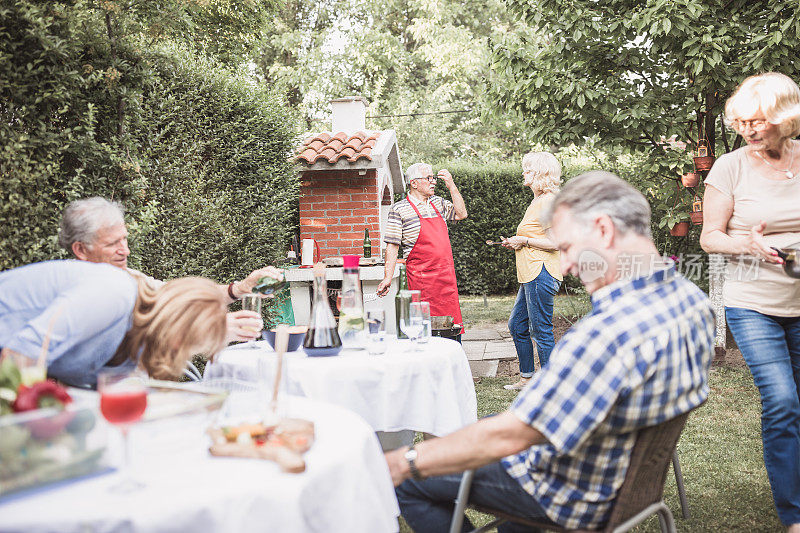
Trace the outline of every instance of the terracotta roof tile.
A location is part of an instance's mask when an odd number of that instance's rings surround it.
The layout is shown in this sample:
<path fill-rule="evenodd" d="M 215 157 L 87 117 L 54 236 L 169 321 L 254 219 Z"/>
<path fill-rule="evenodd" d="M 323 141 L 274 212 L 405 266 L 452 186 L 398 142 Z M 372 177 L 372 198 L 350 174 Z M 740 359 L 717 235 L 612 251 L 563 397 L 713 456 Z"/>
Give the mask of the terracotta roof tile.
<path fill-rule="evenodd" d="M 344 148 L 340 151 L 341 157 L 346 158 L 350 161 L 354 161 L 355 153 L 356 155 L 356 151 L 353 147 L 348 146 Z"/>
<path fill-rule="evenodd" d="M 322 133 L 306 138 L 298 149 L 296 159 L 300 162 L 311 165 L 322 159 L 327 160 L 330 164 L 334 164 L 340 160 L 345 159 L 350 162 L 355 162 L 361 159 L 372 160 L 371 153 L 381 132 L 363 132 L 359 131 L 350 136 L 343 131 L 334 134 Z"/>
<path fill-rule="evenodd" d="M 357 156 L 352 157 L 347 159 L 351 162 L 355 162 L 358 158 L 359 157 L 364 157 L 368 159 L 368 160 L 372 160 L 371 151 L 372 150 L 369 146 L 368 148 L 364 148 L 359 152 Z"/>

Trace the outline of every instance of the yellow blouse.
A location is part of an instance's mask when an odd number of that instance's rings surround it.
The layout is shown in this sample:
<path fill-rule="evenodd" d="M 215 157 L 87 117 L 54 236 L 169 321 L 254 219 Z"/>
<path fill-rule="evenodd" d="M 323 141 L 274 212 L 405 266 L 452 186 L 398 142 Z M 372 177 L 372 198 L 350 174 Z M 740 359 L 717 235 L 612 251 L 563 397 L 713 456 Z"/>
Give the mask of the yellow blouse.
<path fill-rule="evenodd" d="M 525 246 L 516 251 L 516 263 L 518 283 L 526 283 L 532 281 L 540 274 L 543 265 L 548 273 L 559 281 L 563 280 L 561 269 L 559 251 L 547 251 L 536 248 Z M 516 235 L 532 238 L 547 238 L 546 231 L 550 226 L 544 227 L 540 222 L 540 217 L 555 199 L 555 195 L 551 193 L 545 193 L 532 201 L 517 229 Z"/>

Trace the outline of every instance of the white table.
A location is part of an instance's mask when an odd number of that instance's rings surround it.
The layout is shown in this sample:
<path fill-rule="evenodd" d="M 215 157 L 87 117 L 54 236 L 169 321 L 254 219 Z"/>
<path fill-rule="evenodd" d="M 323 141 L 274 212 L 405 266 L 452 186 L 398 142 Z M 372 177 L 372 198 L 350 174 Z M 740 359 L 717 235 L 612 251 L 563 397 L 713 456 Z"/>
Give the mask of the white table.
<path fill-rule="evenodd" d="M 0 503 L 0 531 L 27 533 L 52 532 L 265 532 L 397 532 L 399 511 L 387 466 L 373 431 L 361 418 L 342 408 L 303 398 L 293 398 L 290 403 L 291 415 L 315 421 L 316 441 L 305 457 L 307 468 L 303 474 L 282 474 L 274 463 L 262 460 L 210 457 L 207 442 L 201 435 L 203 424 L 193 424 L 194 432 L 171 421 L 140 425 L 130 432 L 135 449 L 133 465 L 136 476 L 147 481 L 146 487 L 138 492 L 122 495 L 109 493 L 108 488 L 120 479 L 117 474 L 102 475 Z M 182 430 L 183 434 L 169 442 L 164 440 L 164 431 L 176 433 Z"/>
<path fill-rule="evenodd" d="M 477 406 L 474 385 L 467 358 L 461 345 L 453 340 L 433 337 L 417 352 L 410 351 L 410 341 L 389 336 L 387 353 L 372 356 L 363 350 L 344 350 L 336 357 L 308 357 L 301 349 L 286 355 L 286 368 L 289 393 L 339 405 L 361 415 L 375 431 L 389 432 L 412 430 L 443 436 L 477 420 Z M 258 341 L 257 349 L 238 346 L 227 349 L 217 356 L 215 363 L 206 367 L 206 378 L 231 377 L 248 381 L 256 381 L 257 361 L 262 358 L 275 358 L 275 353 L 266 341 Z"/>

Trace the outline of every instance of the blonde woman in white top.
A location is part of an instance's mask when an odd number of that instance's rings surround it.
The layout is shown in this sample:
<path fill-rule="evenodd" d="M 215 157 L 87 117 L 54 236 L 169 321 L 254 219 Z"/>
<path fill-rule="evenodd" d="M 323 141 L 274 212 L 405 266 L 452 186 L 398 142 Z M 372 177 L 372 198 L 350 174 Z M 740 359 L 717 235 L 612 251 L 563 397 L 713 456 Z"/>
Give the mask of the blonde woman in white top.
<path fill-rule="evenodd" d="M 524 185 L 531 188 L 534 197 L 517 229 L 516 235 L 502 240 L 504 246 L 515 250 L 518 282 L 520 286 L 508 323 L 518 356 L 521 376 L 519 381 L 503 387 L 510 390 L 521 390 L 534 374 L 533 342 L 536 342 L 541 366 L 546 365 L 554 346 L 553 323 L 553 299 L 563 279 L 560 264 L 560 255 L 555 245 L 545 233 L 549 227 L 541 222 L 542 215 L 546 212 L 560 189 L 561 165 L 552 154 L 545 152 L 532 152 L 525 155 L 522 162 Z"/>
<path fill-rule="evenodd" d="M 731 260 L 724 290 L 724 298 L 727 322 L 759 388 L 762 405 L 762 436 L 765 463 L 779 517 L 790 532 L 800 532 L 800 281 L 786 276 L 781 269 L 782 261 L 773 248 L 800 243 L 800 143 L 792 139 L 800 134 L 800 90 L 795 82 L 783 74 L 767 73 L 746 78 L 726 104 L 725 119 L 746 140 L 747 146 L 722 156 L 716 161 L 705 182 L 704 217 L 701 245 L 708 252 L 745 256 L 750 263 L 743 266 L 741 257 Z"/>

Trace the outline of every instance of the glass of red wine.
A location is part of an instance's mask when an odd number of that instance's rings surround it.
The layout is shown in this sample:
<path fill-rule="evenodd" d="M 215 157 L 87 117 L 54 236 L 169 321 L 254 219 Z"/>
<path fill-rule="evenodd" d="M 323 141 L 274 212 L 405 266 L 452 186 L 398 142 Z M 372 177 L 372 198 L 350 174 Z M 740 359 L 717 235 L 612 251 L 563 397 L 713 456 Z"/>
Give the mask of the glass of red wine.
<path fill-rule="evenodd" d="M 145 377 L 141 372 L 131 368 L 115 368 L 101 371 L 98 376 L 98 391 L 100 395 L 100 411 L 106 420 L 120 429 L 123 442 L 123 459 L 121 471 L 121 481 L 110 489 L 115 492 L 124 493 L 136 491 L 145 485 L 132 477 L 130 469 L 130 450 L 128 436 L 130 426 L 141 419 L 147 406 L 147 391 Z"/>

